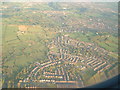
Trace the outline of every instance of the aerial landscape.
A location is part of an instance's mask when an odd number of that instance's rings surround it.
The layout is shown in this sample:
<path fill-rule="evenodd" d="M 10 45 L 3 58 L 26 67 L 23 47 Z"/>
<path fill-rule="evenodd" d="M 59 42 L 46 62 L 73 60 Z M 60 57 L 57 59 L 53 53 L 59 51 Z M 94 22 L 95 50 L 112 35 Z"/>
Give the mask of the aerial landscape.
<path fill-rule="evenodd" d="M 0 56 L 2 56 L 2 63 L 1 61 L 2 69 L 2 78 L 0 82 L 2 82 L 2 88 L 80 88 L 90 86 L 104 81 L 117 75 L 118 75 L 118 15 L 118 5 L 116 2 L 112 3 L 94 2 L 88 2 L 84 3 L 80 2 L 76 2 L 72 3 L 68 2 L 31 2 L 21 3 L 3 2 L 0 8 L 1 13 L 0 14 L 0 18 L 2 18 L 2 43 L 0 47 L 2 47 L 2 53 L 0 53 Z"/>

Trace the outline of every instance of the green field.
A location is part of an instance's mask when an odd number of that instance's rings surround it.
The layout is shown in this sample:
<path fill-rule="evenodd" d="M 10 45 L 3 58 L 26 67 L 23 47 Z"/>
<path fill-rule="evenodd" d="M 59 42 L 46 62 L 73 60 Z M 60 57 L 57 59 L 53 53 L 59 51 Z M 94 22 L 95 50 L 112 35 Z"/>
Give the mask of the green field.
<path fill-rule="evenodd" d="M 105 80 L 115 75 L 117 75 L 116 68 L 118 56 L 118 42 L 117 16 L 118 15 L 117 8 L 117 4 L 115 3 L 112 4 L 104 3 L 56 3 L 51 2 L 45 3 L 46 2 L 40 3 L 10 3 L 4 2 L 0 7 L 2 12 L 2 16 L 0 18 L 2 18 L 2 29 L 0 33 L 2 39 L 0 42 L 1 47 L 2 45 L 2 53 L 0 53 L 2 57 L 2 61 L 3 69 L 2 67 L 3 75 L 3 81 L 0 81 L 3 83 L 3 87 L 18 87 L 18 81 L 28 77 L 29 74 L 35 67 L 34 63 L 38 62 L 41 64 L 49 61 L 48 55 L 52 53 L 57 54 L 57 53 L 61 54 L 60 51 L 61 49 L 62 54 L 68 54 L 68 57 L 63 59 L 59 58 L 59 56 L 54 55 L 50 58 L 54 58 L 53 62 L 56 62 L 57 60 L 61 60 L 61 65 L 54 65 L 40 71 L 41 74 L 37 77 L 40 79 L 47 79 L 47 77 L 42 76 L 43 72 L 47 71 L 48 72 L 55 72 L 58 67 L 61 71 L 61 66 L 67 71 L 73 75 L 69 75 L 71 80 L 79 80 L 76 77 L 80 76 L 83 82 L 86 86 L 94 84 Z M 93 66 L 89 66 L 86 58 L 90 58 L 90 57 L 94 59 L 99 57 L 104 62 L 108 63 L 112 66 L 106 70 L 98 74 L 97 71 L 93 70 Z M 40 87 L 48 87 L 52 88 L 57 87 L 56 84 L 52 83 L 42 84 L 40 82 Z M 77 63 L 71 62 L 75 64 L 70 64 L 71 60 L 75 60 L 75 57 L 71 56 L 75 56 L 84 58 L 83 63 L 80 58 Z M 67 45 L 65 40 L 61 40 L 64 38 L 68 38 Z M 69 39 L 73 41 L 73 43 L 68 43 Z M 90 44 L 93 45 L 92 48 L 89 49 Z M 78 42 L 78 47 L 74 45 Z M 83 66 L 86 68 L 82 69 L 82 67 Z M 23 86 L 26 87 L 27 83 Z M 58 39 L 59 36 L 59 41 Z M 104 52 L 101 51 L 106 51 Z"/>

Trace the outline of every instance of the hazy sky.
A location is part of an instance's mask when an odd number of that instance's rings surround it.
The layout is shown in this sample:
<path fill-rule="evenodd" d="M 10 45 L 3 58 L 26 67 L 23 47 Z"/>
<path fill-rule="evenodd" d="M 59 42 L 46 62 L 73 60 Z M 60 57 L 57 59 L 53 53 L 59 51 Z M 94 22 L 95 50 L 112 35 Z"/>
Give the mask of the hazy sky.
<path fill-rule="evenodd" d="M 0 0 L 0 1 L 5 2 L 118 2 L 120 0 Z"/>

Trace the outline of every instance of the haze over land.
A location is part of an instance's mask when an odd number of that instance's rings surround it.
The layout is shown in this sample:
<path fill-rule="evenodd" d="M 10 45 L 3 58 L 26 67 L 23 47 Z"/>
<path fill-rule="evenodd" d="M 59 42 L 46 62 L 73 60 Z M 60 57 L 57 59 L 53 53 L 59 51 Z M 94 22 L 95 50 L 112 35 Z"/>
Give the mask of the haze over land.
<path fill-rule="evenodd" d="M 2 19 L 2 32 L 3 46 L 2 59 L 3 69 L 2 67 L 3 73 L 3 78 L 2 82 L 3 84 L 3 88 L 11 88 L 20 87 L 25 88 L 32 87 L 36 87 L 41 88 L 39 87 L 66 88 L 79 88 L 89 86 L 108 79 L 118 74 L 117 70 L 118 56 L 118 22 L 117 24 L 118 18 L 117 3 L 89 3 L 91 2 L 85 3 L 70 3 L 66 2 L 62 3 L 50 2 L 46 3 L 40 2 L 41 3 L 36 2 L 32 3 L 28 2 L 24 3 L 13 3 L 3 2 L 1 8 L 2 13 L 0 15 Z"/>

